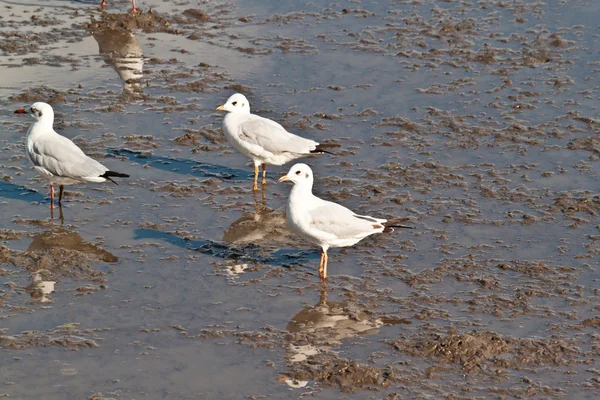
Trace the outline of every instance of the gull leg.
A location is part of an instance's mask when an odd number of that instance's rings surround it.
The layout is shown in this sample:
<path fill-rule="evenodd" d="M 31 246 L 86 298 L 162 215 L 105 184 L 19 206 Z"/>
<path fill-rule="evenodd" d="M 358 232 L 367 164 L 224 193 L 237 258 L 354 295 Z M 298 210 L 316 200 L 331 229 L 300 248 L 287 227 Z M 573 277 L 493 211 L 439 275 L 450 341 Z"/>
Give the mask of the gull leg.
<path fill-rule="evenodd" d="M 54 207 L 54 193 L 55 193 L 53 184 L 51 182 L 50 187 L 50 193 L 51 203 L 50 208 L 53 209 Z"/>
<path fill-rule="evenodd" d="M 328 257 L 326 251 L 323 251 L 324 260 L 323 269 L 322 279 L 326 281 L 327 279 L 327 271 Z"/>
<path fill-rule="evenodd" d="M 258 189 L 257 183 L 258 179 L 259 171 L 259 166 L 257 165 L 255 165 L 254 183 L 253 190 L 257 191 Z"/>
<path fill-rule="evenodd" d="M 59 198 L 58 203 L 61 208 L 62 206 L 62 199 L 64 187 L 64 185 L 60 185 L 59 190 Z"/>
<path fill-rule="evenodd" d="M 267 181 L 266 180 L 266 172 L 267 166 L 266 164 L 262 164 L 262 181 L 261 183 L 263 186 L 266 185 Z"/>
<path fill-rule="evenodd" d="M 132 8 L 131 12 L 135 14 L 139 13 L 138 12 L 138 11 L 135 4 L 135 0 L 132 0 Z"/>
<path fill-rule="evenodd" d="M 104 8 L 106 5 L 106 1 L 104 0 L 102 0 L 101 5 L 101 9 L 105 9 Z"/>
<path fill-rule="evenodd" d="M 319 267 L 318 272 L 320 278 L 323 279 L 323 270 L 324 256 L 325 254 L 322 250 L 321 254 Z"/>

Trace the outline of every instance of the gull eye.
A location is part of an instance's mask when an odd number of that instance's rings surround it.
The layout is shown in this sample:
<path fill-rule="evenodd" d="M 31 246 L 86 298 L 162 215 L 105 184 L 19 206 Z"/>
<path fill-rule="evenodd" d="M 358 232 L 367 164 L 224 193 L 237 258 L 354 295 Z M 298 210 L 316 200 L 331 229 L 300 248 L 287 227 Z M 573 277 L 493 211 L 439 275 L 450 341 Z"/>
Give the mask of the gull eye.
<path fill-rule="evenodd" d="M 236 106 L 237 105 L 237 101 L 235 101 L 231 103 L 233 104 L 231 105 Z"/>
<path fill-rule="evenodd" d="M 301 172 L 299 169 L 297 172 L 296 170 L 296 175 L 300 175 L 301 173 Z"/>

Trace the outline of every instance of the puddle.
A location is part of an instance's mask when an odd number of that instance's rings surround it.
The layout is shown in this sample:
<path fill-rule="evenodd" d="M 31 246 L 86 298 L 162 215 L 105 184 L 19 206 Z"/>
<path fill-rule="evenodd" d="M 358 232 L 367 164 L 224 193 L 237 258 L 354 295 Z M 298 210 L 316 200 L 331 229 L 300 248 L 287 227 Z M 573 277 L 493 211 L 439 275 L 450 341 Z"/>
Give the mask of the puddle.
<path fill-rule="evenodd" d="M 66 393 L 75 398 L 285 398 L 311 396 L 325 399 L 498 397 L 509 398 L 594 398 L 600 387 L 598 367 L 599 255 L 598 139 L 596 20 L 600 6 L 594 3 L 397 1 L 389 4 L 350 1 L 297 4 L 282 2 L 142 2 L 140 16 L 128 15 L 129 1 L 109 2 L 103 14 L 95 2 L 32 1 L 25 5 L 0 1 L 0 102 L 1 144 L 0 206 L 5 220 L 0 233 L 0 307 L 1 397 L 62 399 Z M 329 251 L 329 282 L 323 288 L 317 275 L 319 252 L 290 233 L 285 226 L 285 203 L 289 187 L 275 182 L 290 166 L 270 168 L 265 192 L 251 192 L 253 170 L 246 157 L 233 150 L 220 132 L 223 115 L 213 110 L 235 92 L 243 92 L 258 113 L 303 136 L 339 146 L 333 156 L 306 158 L 315 174 L 315 193 L 363 214 L 410 218 L 417 229 L 369 237 L 354 247 Z M 132 175 L 118 185 L 89 184 L 66 187 L 65 206 L 50 213 L 46 182 L 36 176 L 25 156 L 24 136 L 32 120 L 12 112 L 37 100 L 51 102 L 56 113 L 55 128 L 108 167 Z"/>

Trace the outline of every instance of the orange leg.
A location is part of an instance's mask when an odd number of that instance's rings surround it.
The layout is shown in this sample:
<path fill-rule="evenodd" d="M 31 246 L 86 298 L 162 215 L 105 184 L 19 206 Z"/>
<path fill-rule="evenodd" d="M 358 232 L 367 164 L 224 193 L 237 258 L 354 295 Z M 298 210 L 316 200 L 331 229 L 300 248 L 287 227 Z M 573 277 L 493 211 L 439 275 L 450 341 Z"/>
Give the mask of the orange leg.
<path fill-rule="evenodd" d="M 55 193 L 53 184 L 51 182 L 50 187 L 50 195 L 51 201 L 50 208 L 53 209 L 54 207 L 54 195 Z"/>
<path fill-rule="evenodd" d="M 327 262 L 328 258 L 326 252 L 322 250 L 318 274 L 319 272 L 319 277 L 323 280 L 327 280 Z"/>
<path fill-rule="evenodd" d="M 131 12 L 135 14 L 139 12 L 136 7 L 135 2 L 135 0 L 132 0 L 132 8 Z M 101 5 L 101 7 L 103 10 L 106 5 L 106 0 L 102 0 Z"/>
<path fill-rule="evenodd" d="M 255 165 L 254 182 L 253 190 L 257 191 L 258 189 L 258 184 L 257 186 L 259 171 L 259 166 L 257 165 Z"/>
<path fill-rule="evenodd" d="M 323 267 L 323 253 L 324 255 L 323 251 L 321 254 L 319 267 L 318 270 L 319 277 L 323 276 L 322 275 Z"/>
<path fill-rule="evenodd" d="M 266 164 L 262 164 L 262 182 L 261 182 L 263 186 L 266 185 L 267 181 L 266 180 L 266 172 L 267 166 Z"/>

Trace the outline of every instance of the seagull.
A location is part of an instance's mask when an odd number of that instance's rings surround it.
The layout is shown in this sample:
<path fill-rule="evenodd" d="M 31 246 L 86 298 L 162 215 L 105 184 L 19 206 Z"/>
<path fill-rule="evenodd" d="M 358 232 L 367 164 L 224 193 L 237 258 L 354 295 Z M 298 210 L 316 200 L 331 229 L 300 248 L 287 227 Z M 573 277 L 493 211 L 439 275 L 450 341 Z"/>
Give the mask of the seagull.
<path fill-rule="evenodd" d="M 135 0 L 132 0 L 132 8 L 131 12 L 135 14 L 139 12 L 136 7 L 135 2 Z M 102 0 L 101 3 L 101 7 L 103 10 L 106 4 L 106 0 Z"/>
<path fill-rule="evenodd" d="M 368 236 L 376 233 L 393 231 L 394 227 L 411 229 L 412 227 L 399 224 L 410 219 L 407 218 L 394 218 L 389 220 L 356 214 L 349 209 L 339 204 L 321 199 L 312 194 L 313 174 L 311 169 L 307 164 L 298 163 L 293 166 L 286 175 L 281 177 L 277 182 L 290 181 L 294 183 L 288 199 L 286 220 L 290 230 L 302 238 L 321 247 L 322 249 L 318 273 L 322 280 L 327 279 L 327 264 L 328 260 L 327 251 L 330 247 L 346 247 L 351 246 Z"/>
<path fill-rule="evenodd" d="M 15 113 L 29 113 L 36 120 L 29 128 L 26 138 L 26 152 L 36 171 L 43 177 L 50 181 L 51 210 L 54 208 L 54 184 L 60 185 L 58 204 L 62 206 L 62 196 L 65 185 L 89 182 L 103 182 L 110 181 L 116 184 L 112 177 L 129 177 L 129 175 L 111 171 L 97 161 L 85 155 L 83 151 L 69 139 L 56 133 L 53 128 L 54 114 L 52 107 L 48 103 L 36 102 L 29 108 L 16 110 Z"/>
<path fill-rule="evenodd" d="M 323 145 L 312 140 L 303 138 L 287 131 L 283 126 L 272 120 L 250 113 L 250 104 L 244 95 L 237 93 L 230 97 L 224 105 L 218 106 L 216 110 L 228 112 L 223 121 L 223 127 L 224 135 L 234 148 L 254 161 L 254 183 L 253 190 L 258 190 L 257 181 L 260 167 L 262 164 L 262 185 L 266 185 L 266 165 L 282 165 L 297 158 L 317 153 L 331 153 L 325 150 Z"/>

